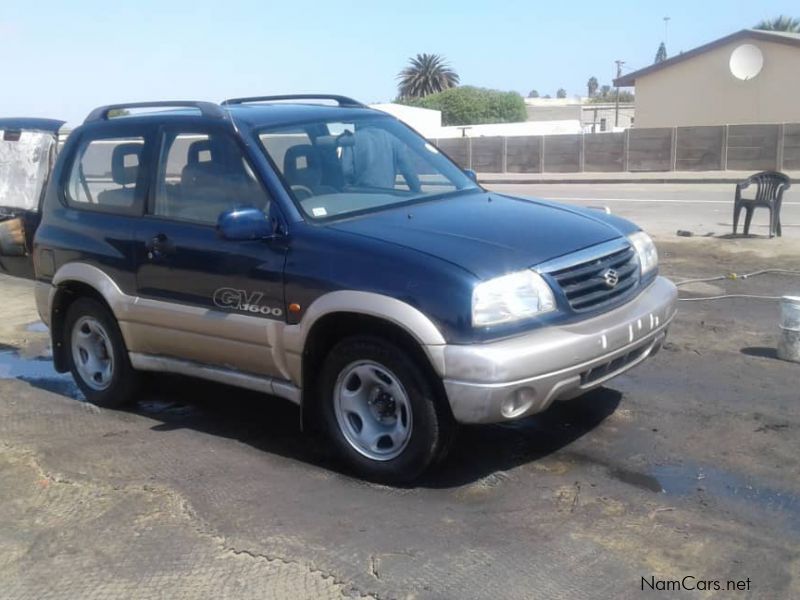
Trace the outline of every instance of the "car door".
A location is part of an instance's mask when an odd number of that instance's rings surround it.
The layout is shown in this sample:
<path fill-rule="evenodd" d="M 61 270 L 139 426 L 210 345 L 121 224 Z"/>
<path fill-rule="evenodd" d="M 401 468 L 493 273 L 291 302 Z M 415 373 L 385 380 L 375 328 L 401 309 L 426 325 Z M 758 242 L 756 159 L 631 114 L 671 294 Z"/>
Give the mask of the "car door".
<path fill-rule="evenodd" d="M 288 378 L 275 349 L 275 342 L 285 322 L 283 271 L 286 254 L 285 240 L 278 237 L 267 240 L 233 241 L 221 238 L 215 228 L 219 215 L 229 209 L 247 206 L 260 208 L 278 224 L 281 218 L 234 136 L 222 126 L 170 127 L 162 127 L 160 149 L 153 170 L 147 213 L 136 230 L 137 289 L 139 300 L 135 309 L 132 351 L 165 356 L 284 379 Z"/>
<path fill-rule="evenodd" d="M 56 153 L 58 131 L 64 122 L 50 119 L 0 119 L 0 273 L 32 279 L 34 275 L 32 256 L 33 238 L 41 217 L 41 202 L 53 166 Z"/>

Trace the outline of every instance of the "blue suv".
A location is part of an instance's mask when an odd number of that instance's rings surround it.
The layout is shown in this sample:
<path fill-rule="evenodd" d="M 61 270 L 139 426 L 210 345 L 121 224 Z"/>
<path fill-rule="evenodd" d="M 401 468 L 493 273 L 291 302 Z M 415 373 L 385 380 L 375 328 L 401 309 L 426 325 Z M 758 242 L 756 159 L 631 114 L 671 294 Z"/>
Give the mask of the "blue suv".
<path fill-rule="evenodd" d="M 25 217 L 18 254 L 32 258 L 38 310 L 51 332 L 56 370 L 71 372 L 87 399 L 103 407 L 119 407 L 135 399 L 142 371 L 179 373 L 251 389 L 298 403 L 305 421 L 321 426 L 351 469 L 372 480 L 410 482 L 446 452 L 458 423 L 497 423 L 525 417 L 600 385 L 645 360 L 660 348 L 675 312 L 676 288 L 658 273 L 656 249 L 648 236 L 628 221 L 596 211 L 490 193 L 428 141 L 396 119 L 343 96 L 242 97 L 221 103 L 167 102 L 105 106 L 95 110 L 71 134 L 53 166 L 36 217 Z M 0 229 L 14 229 L 14 219 L 5 220 Z"/>

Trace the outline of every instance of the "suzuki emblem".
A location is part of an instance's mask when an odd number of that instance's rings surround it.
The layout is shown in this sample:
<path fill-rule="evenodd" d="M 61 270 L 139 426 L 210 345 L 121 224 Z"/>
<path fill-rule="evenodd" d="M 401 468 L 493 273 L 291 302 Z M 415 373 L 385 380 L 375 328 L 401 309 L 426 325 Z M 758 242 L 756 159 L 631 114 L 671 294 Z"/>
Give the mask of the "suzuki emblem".
<path fill-rule="evenodd" d="M 604 272 L 602 276 L 606 284 L 609 288 L 613 288 L 618 284 L 619 280 L 619 276 L 617 272 L 613 269 L 609 269 Z"/>

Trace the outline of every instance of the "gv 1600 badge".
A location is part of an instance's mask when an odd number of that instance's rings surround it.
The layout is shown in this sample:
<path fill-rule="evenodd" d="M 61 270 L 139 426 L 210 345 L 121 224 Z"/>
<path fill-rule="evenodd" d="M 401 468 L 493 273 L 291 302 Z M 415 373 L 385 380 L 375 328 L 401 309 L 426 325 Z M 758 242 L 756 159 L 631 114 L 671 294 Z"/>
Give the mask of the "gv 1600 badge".
<path fill-rule="evenodd" d="M 272 307 L 260 304 L 264 294 L 260 292 L 248 292 L 244 290 L 239 290 L 231 288 L 220 288 L 214 292 L 213 298 L 213 302 L 217 307 L 265 316 L 278 317 L 282 316 L 283 310 L 278 307 Z"/>

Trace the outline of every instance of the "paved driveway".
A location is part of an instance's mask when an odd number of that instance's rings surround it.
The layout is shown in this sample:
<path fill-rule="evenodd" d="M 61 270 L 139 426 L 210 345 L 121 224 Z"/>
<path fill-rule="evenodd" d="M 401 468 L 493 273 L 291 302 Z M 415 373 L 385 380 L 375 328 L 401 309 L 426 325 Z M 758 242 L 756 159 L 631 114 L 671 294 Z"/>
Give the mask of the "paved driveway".
<path fill-rule="evenodd" d="M 37 322 L 29 283 L 0 278 L 0 525 L 0 598 L 328 598 L 356 596 L 400 598 L 637 598 L 650 583 L 690 576 L 750 587 L 750 592 L 718 597 L 790 598 L 800 596 L 800 366 L 774 358 L 778 305 L 765 301 L 684 302 L 666 347 L 652 361 L 581 399 L 558 405 L 543 415 L 507 425 L 464 429 L 450 459 L 415 488 L 399 489 L 367 484 L 343 474 L 323 443 L 299 430 L 297 408 L 280 400 L 180 378 L 158 377 L 131 412 L 100 410 L 82 401 L 70 379 L 51 372 L 46 337 Z M 674 276 L 699 276 L 764 267 L 764 252 L 741 246 L 762 240 L 692 239 L 662 243 L 663 271 Z M 769 275 L 745 281 L 724 281 L 690 287 L 682 295 L 696 297 L 725 291 L 764 294 L 800 289 L 800 278 Z M 769 266 L 796 266 L 794 246 L 769 246 Z"/>

